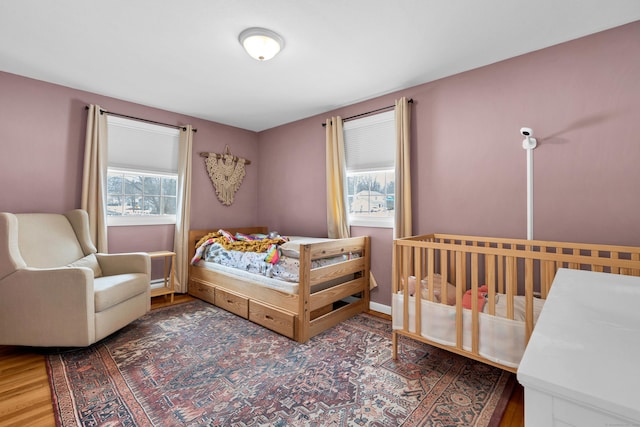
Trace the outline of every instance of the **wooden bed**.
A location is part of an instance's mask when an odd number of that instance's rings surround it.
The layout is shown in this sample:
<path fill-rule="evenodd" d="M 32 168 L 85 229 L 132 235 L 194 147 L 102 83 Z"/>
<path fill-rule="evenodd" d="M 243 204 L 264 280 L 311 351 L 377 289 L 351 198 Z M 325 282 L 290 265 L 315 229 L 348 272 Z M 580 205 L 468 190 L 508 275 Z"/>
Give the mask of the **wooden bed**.
<path fill-rule="evenodd" d="M 465 236 L 430 234 L 394 240 L 392 313 L 393 321 L 393 357 L 398 358 L 398 336 L 403 335 L 515 373 L 517 368 L 558 268 L 564 268 L 640 276 L 640 248 L 633 247 Z M 601 291 L 606 292 L 606 283 Z"/>
<path fill-rule="evenodd" d="M 370 242 L 367 236 L 300 245 L 300 263 L 298 293 L 290 293 L 267 287 L 249 278 L 190 264 L 188 293 L 304 344 L 312 337 L 358 313 L 368 310 L 369 298 Z M 311 268 L 311 261 L 333 255 L 349 254 L 350 253 L 361 253 L 361 257 L 347 260 L 333 265 L 316 268 Z M 200 238 L 219 229 L 191 230 L 189 236 L 192 258 L 195 252 L 195 245 Z M 225 228 L 230 233 L 256 234 L 264 234 L 268 232 L 266 227 Z M 331 287 L 312 293 L 311 289 L 326 282 L 332 282 Z"/>

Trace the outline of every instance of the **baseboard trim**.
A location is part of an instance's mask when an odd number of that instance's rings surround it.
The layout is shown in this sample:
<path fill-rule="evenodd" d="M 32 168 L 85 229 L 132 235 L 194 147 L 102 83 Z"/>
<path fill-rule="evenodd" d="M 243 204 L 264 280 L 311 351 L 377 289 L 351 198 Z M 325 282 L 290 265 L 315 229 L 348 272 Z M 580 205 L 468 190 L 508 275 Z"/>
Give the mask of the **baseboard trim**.
<path fill-rule="evenodd" d="M 153 288 L 157 288 L 164 287 L 164 279 L 155 279 L 150 281 L 150 287 Z"/>
<path fill-rule="evenodd" d="M 374 302 L 370 301 L 369 305 L 369 309 L 373 311 L 379 312 L 384 314 L 391 315 L 391 306 L 389 306 Z"/>

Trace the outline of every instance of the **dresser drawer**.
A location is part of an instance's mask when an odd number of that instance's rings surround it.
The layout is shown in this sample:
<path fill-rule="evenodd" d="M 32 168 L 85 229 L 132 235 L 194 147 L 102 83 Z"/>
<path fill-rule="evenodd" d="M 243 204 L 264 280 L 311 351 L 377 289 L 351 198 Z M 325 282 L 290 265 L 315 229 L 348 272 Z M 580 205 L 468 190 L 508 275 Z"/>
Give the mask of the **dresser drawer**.
<path fill-rule="evenodd" d="M 295 339 L 295 315 L 255 301 L 250 299 L 249 304 L 249 319 L 254 322 L 265 327 L 292 339 Z"/>
<path fill-rule="evenodd" d="M 226 291 L 216 289 L 215 294 L 215 305 L 246 319 L 249 317 L 249 300 L 242 296 Z"/>
<path fill-rule="evenodd" d="M 188 293 L 193 296 L 208 302 L 214 305 L 215 299 L 215 291 L 213 286 L 199 281 L 191 279 L 189 282 Z"/>

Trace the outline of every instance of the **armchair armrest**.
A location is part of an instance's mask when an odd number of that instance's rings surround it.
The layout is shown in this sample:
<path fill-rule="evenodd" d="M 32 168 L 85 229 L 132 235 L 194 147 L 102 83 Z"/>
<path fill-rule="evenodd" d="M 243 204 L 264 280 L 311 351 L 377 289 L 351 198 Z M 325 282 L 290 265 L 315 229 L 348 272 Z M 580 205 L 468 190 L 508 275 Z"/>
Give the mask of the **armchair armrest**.
<path fill-rule="evenodd" d="M 18 222 L 14 214 L 3 212 L 0 215 L 0 280 L 6 276 L 21 268 L 25 268 L 26 264 L 21 255 L 18 246 L 18 232 L 17 234 Z"/>
<path fill-rule="evenodd" d="M 130 273 L 143 273 L 150 276 L 151 272 L 151 264 L 149 255 L 146 253 L 129 253 L 109 254 L 95 253 L 96 257 L 104 275 L 107 276 Z"/>
<path fill-rule="evenodd" d="M 0 301 L 0 343 L 11 343 L 15 345 L 33 345 L 37 342 L 39 346 L 76 346 L 87 345 L 94 341 L 95 333 L 94 322 L 94 299 L 93 272 L 88 268 L 71 268 L 64 267 L 47 269 L 29 268 L 20 269 L 0 280 L 0 290 L 2 294 Z"/>

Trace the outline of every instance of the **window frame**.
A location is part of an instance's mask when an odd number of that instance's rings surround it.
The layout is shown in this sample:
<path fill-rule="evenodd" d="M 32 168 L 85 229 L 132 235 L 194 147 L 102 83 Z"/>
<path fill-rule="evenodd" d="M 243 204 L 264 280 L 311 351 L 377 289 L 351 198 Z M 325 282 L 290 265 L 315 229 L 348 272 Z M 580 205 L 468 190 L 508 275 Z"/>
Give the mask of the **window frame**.
<path fill-rule="evenodd" d="M 107 215 L 107 222 L 108 226 L 126 226 L 149 225 L 176 224 L 176 214 L 162 214 L 140 215 Z M 134 169 L 110 167 L 107 168 L 107 176 L 112 173 L 132 175 L 143 177 L 174 178 L 176 181 L 176 195 L 166 197 L 175 197 L 177 207 L 177 186 L 178 174 L 153 172 Z M 109 197 L 108 188 L 106 194 L 107 200 Z M 161 193 L 159 197 L 164 197 Z M 109 206 L 107 202 L 107 210 Z"/>
<path fill-rule="evenodd" d="M 391 110 L 362 118 L 353 120 L 344 124 L 345 164 L 345 177 L 344 188 L 346 212 L 350 226 L 355 226 L 379 228 L 395 228 L 395 178 L 396 164 L 395 153 L 395 111 Z M 394 148 L 390 151 L 394 154 L 390 163 L 391 167 L 376 167 L 368 169 L 349 170 L 347 156 L 348 147 L 347 132 L 351 126 L 374 126 L 382 122 L 390 124 L 394 130 L 394 134 L 393 139 L 389 142 Z M 350 212 L 350 208 L 348 188 L 348 180 L 355 175 L 361 175 L 386 173 L 391 172 L 394 174 L 394 208 L 391 216 L 380 217 L 354 214 Z M 354 197 L 358 193 L 353 193 Z M 386 188 L 384 194 L 386 195 Z M 371 124 L 366 123 L 371 122 Z"/>
<path fill-rule="evenodd" d="M 134 167 L 124 167 L 115 165 L 111 165 L 108 160 L 107 171 L 107 176 L 112 172 L 141 176 L 166 177 L 176 178 L 176 189 L 175 193 L 176 203 L 176 214 L 128 215 L 106 215 L 108 227 L 115 226 L 134 226 L 157 225 L 167 225 L 176 224 L 177 220 L 178 190 L 178 165 L 176 164 L 175 171 L 164 170 L 142 167 L 138 168 Z M 162 135 L 165 138 L 172 138 L 177 147 L 179 143 L 179 129 L 175 129 L 164 126 L 143 122 L 127 118 L 108 116 L 108 126 L 117 126 L 125 128 L 129 128 L 139 131 Z M 104 183 L 105 205 L 108 208 L 107 204 L 109 195 L 107 182 Z"/>

